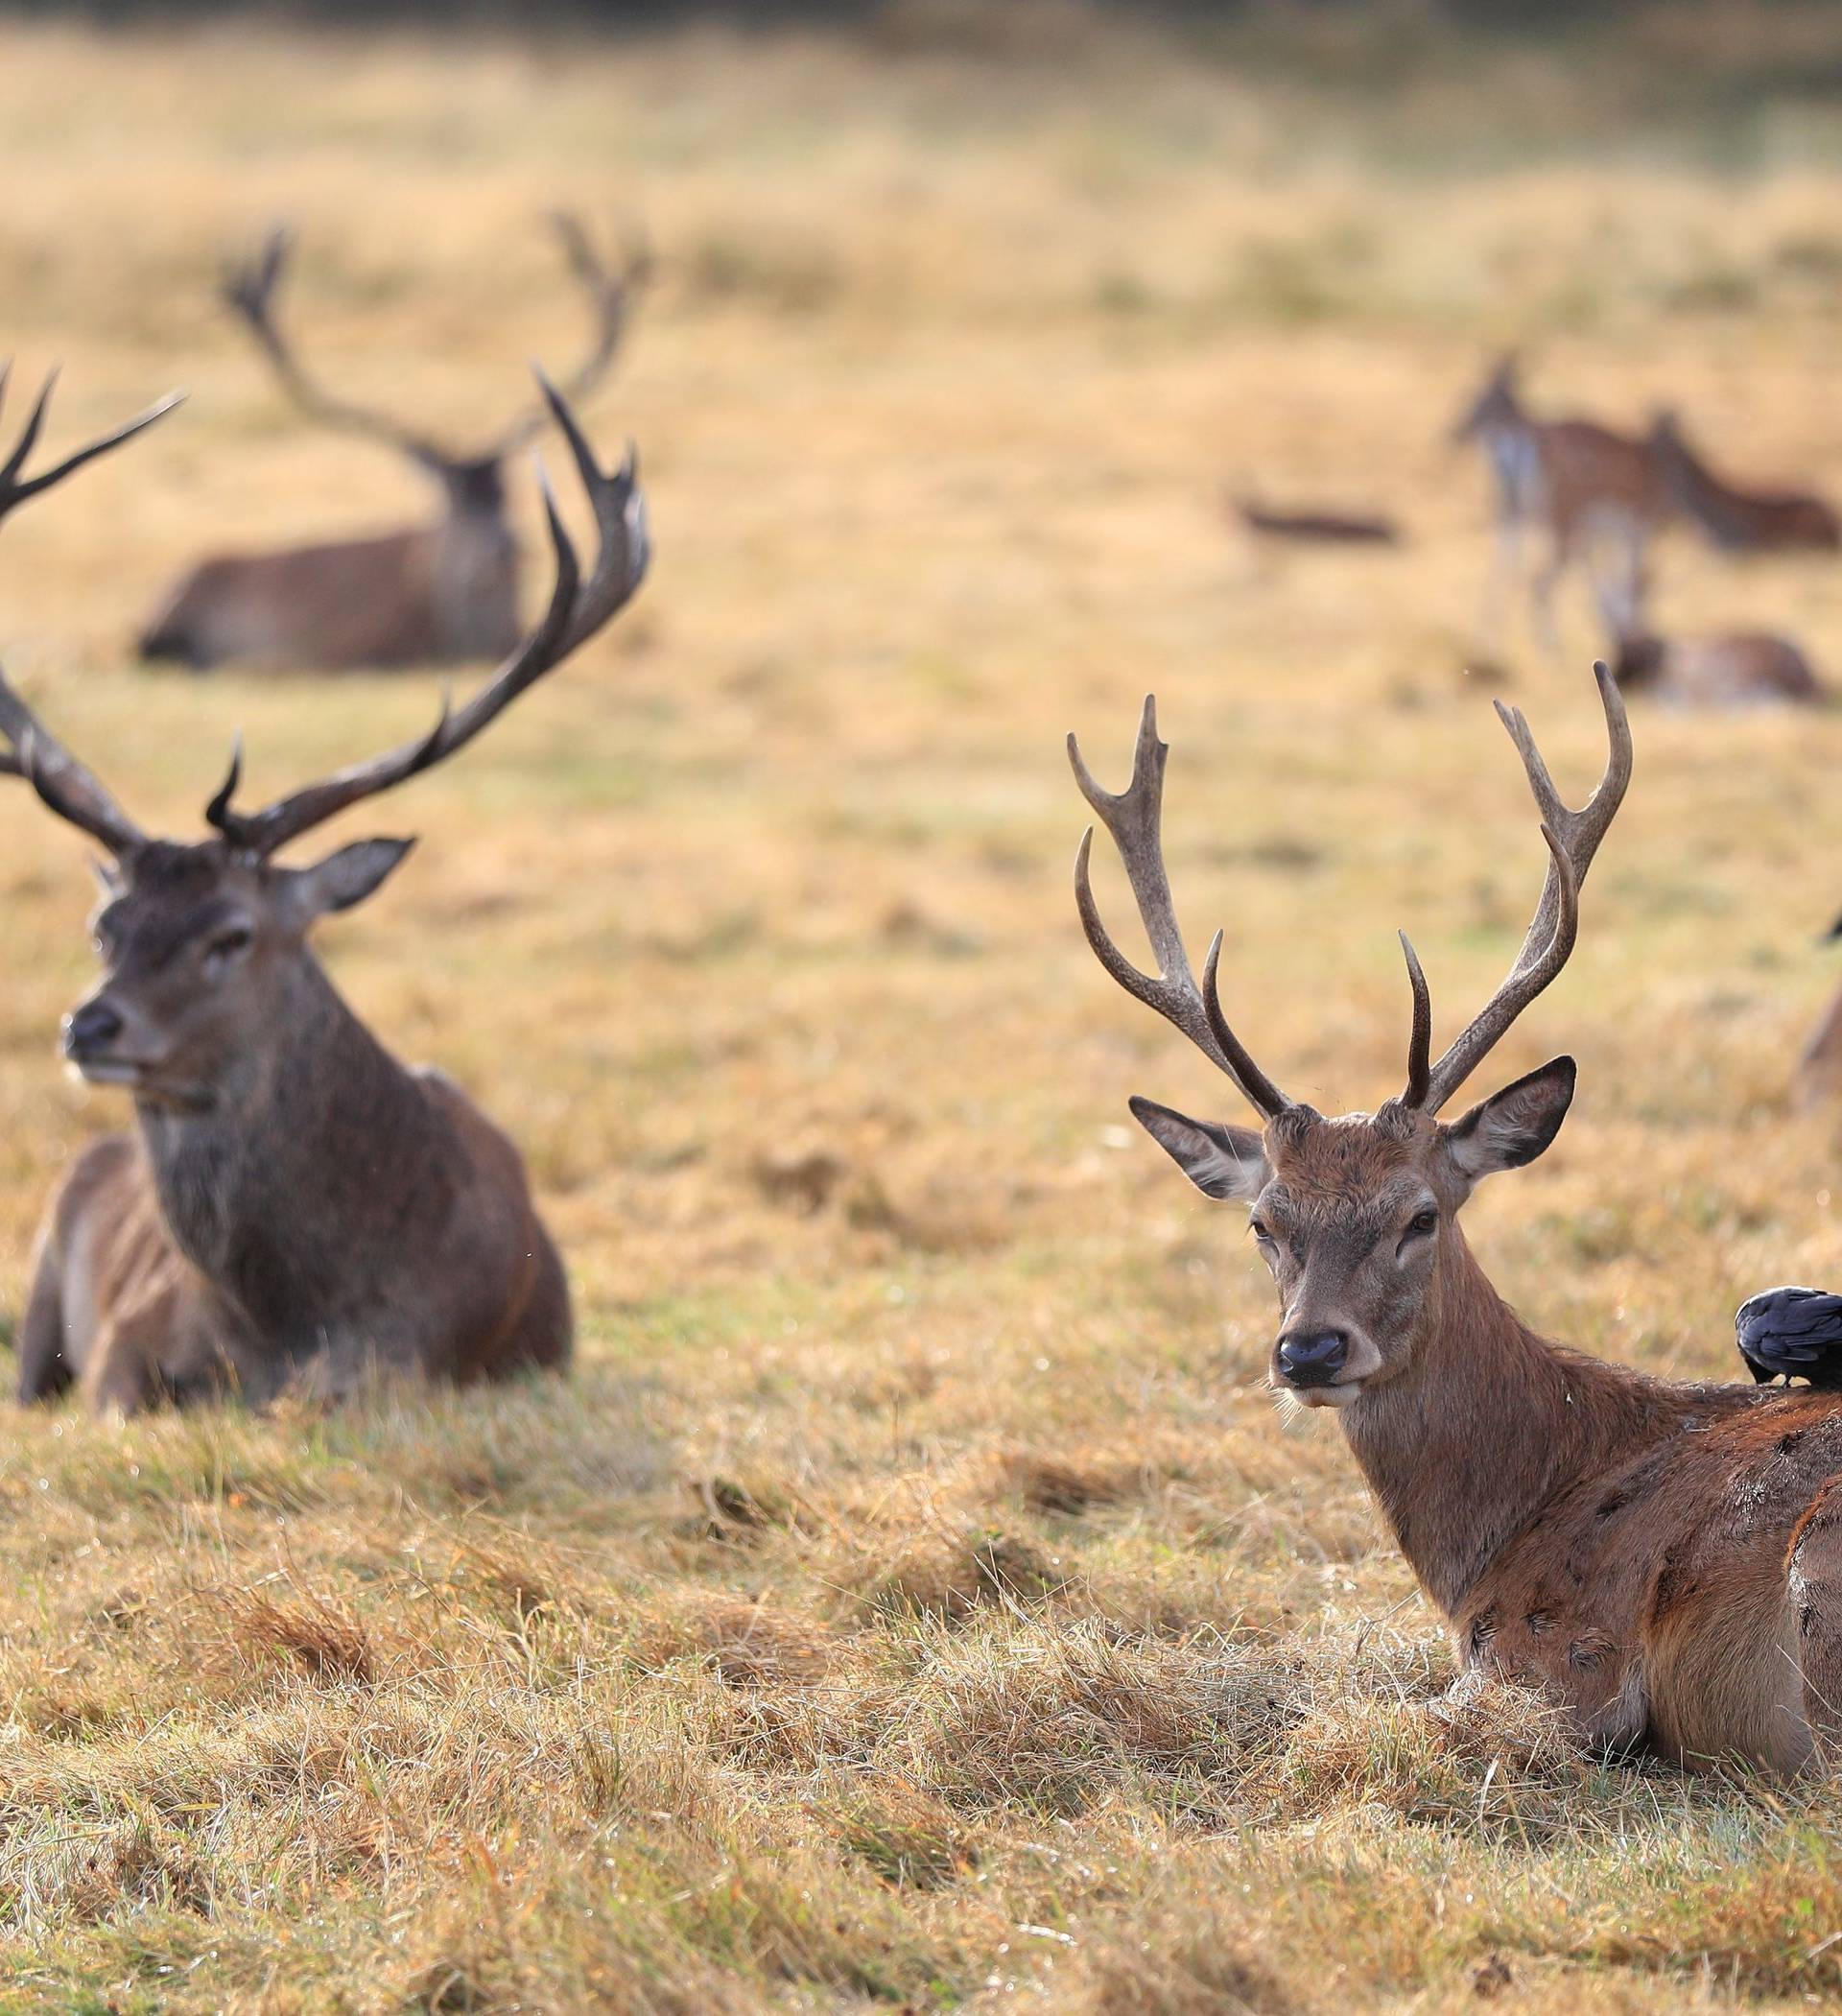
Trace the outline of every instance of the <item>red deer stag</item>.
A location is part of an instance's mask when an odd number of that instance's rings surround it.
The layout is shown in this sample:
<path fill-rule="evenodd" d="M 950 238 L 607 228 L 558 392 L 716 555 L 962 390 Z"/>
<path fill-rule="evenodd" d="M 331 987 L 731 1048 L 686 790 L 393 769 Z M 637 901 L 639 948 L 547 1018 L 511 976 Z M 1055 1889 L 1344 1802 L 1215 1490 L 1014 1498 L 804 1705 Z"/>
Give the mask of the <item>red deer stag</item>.
<path fill-rule="evenodd" d="M 518 549 L 507 518 L 505 462 L 542 424 L 541 406 L 524 414 L 492 442 L 471 453 L 457 452 L 366 407 L 329 393 L 305 370 L 275 319 L 274 298 L 292 249 L 288 232 L 275 230 L 251 263 L 231 270 L 224 290 L 227 303 L 247 324 L 286 391 L 311 417 L 333 429 L 379 441 L 403 455 L 439 488 L 443 509 L 434 523 L 397 532 L 270 553 L 222 556 L 201 561 L 172 591 L 141 638 L 141 654 L 148 659 L 175 659 L 201 672 L 225 663 L 319 669 L 390 668 L 497 658 L 511 651 L 520 636 Z M 573 271 L 593 302 L 596 328 L 590 352 L 562 387 L 564 397 L 578 403 L 604 377 L 621 345 L 632 295 L 650 270 L 648 255 L 635 242 L 618 272 L 607 270 L 579 221 L 561 214 L 553 220 Z"/>
<path fill-rule="evenodd" d="M 1784 488 L 1751 488 L 1735 486 L 1718 475 L 1688 446 L 1675 414 L 1665 412 L 1656 418 L 1650 439 L 1659 468 L 1682 510 L 1699 525 L 1715 546 L 1732 553 L 1809 550 L 1833 551 L 1842 545 L 1842 523 L 1832 507 L 1816 494 Z"/>
<path fill-rule="evenodd" d="M 1462 414 L 1452 434 L 1455 443 L 1478 443 L 1486 458 L 1496 484 L 1495 546 L 1485 590 L 1483 627 L 1493 630 L 1501 591 L 1520 566 L 1525 537 L 1538 537 L 1542 551 L 1529 583 L 1537 638 L 1549 652 L 1558 648 L 1552 600 L 1563 572 L 1576 567 L 1594 575 L 1637 579 L 1654 534 L 1674 515 L 1674 501 L 1649 444 L 1583 418 L 1537 419 L 1521 400 L 1518 360 L 1511 354 L 1500 359 L 1478 395 Z"/>
<path fill-rule="evenodd" d="M 1076 902 L 1092 947 L 1113 979 L 1189 1035 L 1263 1119 L 1262 1130 L 1197 1120 L 1138 1098 L 1136 1118 L 1208 1196 L 1249 1203 L 1252 1234 L 1277 1283 L 1282 1319 L 1269 1361 L 1270 1384 L 1307 1406 L 1333 1408 L 1403 1554 L 1452 1626 L 1462 1666 L 1536 1686 L 1570 1712 L 1583 1737 L 1617 1753 L 1642 1746 L 1686 1766 L 1735 1755 L 1788 1769 L 1827 1756 L 1842 1732 L 1842 1400 L 1821 1392 L 1664 1382 L 1555 1344 L 1533 1333 L 1496 1293 L 1459 1230 L 1458 1211 L 1482 1177 L 1531 1162 L 1554 1140 L 1574 1093 L 1575 1063 L 1559 1056 L 1447 1123 L 1438 1116 L 1516 1019 L 1561 972 L 1575 941 L 1581 886 L 1629 783 L 1630 733 L 1615 681 L 1597 667 L 1611 752 L 1599 788 L 1580 810 L 1564 804 L 1522 714 L 1499 708 L 1523 759 L 1551 860 L 1523 946 L 1497 994 L 1434 1062 L 1428 984 L 1404 937 L 1414 1006 L 1405 1091 L 1370 1114 L 1326 1117 L 1281 1092 L 1228 1025 L 1218 994 L 1219 933 L 1197 984 L 1186 956 L 1161 850 L 1161 799 L 1167 751 L 1146 700 L 1129 789 L 1116 796 L 1097 786 L 1069 739 L 1079 788 L 1118 845 L 1158 965 L 1155 978 L 1133 967 L 1105 932 L 1089 885 L 1090 828 L 1076 859 Z"/>
<path fill-rule="evenodd" d="M 455 755 L 626 605 L 645 574 L 649 543 L 633 461 L 604 475 L 563 401 L 550 394 L 598 520 L 600 555 L 585 581 L 546 490 L 556 580 L 546 616 L 471 700 L 423 737 L 251 812 L 235 809 L 240 758 L 204 814 L 214 837 L 187 844 L 147 835 L 0 676 L 0 730 L 12 747 L 12 770 L 106 852 L 105 897 L 93 926 L 106 977 L 64 1023 L 64 1053 L 86 1080 L 132 1093 L 138 1128 L 97 1141 L 75 1165 L 46 1217 L 18 1347 L 20 1398 L 44 1399 L 76 1380 L 94 1408 L 130 1413 L 165 1397 L 182 1401 L 233 1391 L 261 1402 L 296 1375 L 313 1391 L 344 1392 L 371 1363 L 460 1381 L 566 1363 L 573 1340 L 569 1294 L 557 1253 L 534 1211 L 518 1151 L 445 1076 L 402 1067 L 349 1009 L 308 947 L 314 923 L 370 896 L 410 851 L 407 839 L 362 839 L 309 866 L 280 866 L 277 853 L 327 820 Z"/>

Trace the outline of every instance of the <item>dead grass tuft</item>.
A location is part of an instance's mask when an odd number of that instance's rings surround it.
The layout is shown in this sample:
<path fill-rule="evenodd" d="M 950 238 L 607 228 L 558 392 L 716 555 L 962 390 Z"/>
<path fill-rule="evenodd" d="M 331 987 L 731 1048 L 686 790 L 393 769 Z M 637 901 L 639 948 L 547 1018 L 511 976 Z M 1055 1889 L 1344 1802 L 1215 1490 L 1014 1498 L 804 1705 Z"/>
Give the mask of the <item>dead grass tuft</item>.
<path fill-rule="evenodd" d="M 866 1554 L 859 1565 L 861 1605 L 867 1613 L 894 1621 L 927 1619 L 965 1621 L 988 1606 L 1029 1607 L 1039 1604 L 1063 1583 L 1053 1564 L 1028 1541 L 1000 1530 L 940 1525 L 903 1537 L 889 1533 L 886 1546 Z"/>
<path fill-rule="evenodd" d="M 215 1649 L 219 1658 L 245 1672 L 264 1672 L 278 1663 L 322 1683 L 371 1686 L 378 1679 L 380 1663 L 370 1632 L 357 1616 L 337 1601 L 308 1594 L 280 1600 L 256 1587 L 232 1587 L 199 1592 L 201 1603 L 217 1612 L 223 1625 Z"/>

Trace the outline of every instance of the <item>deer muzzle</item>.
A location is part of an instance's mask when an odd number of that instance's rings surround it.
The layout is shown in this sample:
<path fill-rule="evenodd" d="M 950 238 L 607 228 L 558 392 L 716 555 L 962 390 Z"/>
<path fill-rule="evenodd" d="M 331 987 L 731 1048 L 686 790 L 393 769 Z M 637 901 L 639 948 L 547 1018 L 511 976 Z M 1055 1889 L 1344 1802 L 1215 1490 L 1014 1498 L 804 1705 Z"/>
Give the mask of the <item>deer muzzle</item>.
<path fill-rule="evenodd" d="M 91 997 L 65 1017 L 62 1026 L 62 1047 L 65 1057 L 89 1083 L 134 1085 L 145 1076 L 150 1060 L 134 1057 L 123 1049 L 128 1025 L 123 1013 L 105 994 Z"/>

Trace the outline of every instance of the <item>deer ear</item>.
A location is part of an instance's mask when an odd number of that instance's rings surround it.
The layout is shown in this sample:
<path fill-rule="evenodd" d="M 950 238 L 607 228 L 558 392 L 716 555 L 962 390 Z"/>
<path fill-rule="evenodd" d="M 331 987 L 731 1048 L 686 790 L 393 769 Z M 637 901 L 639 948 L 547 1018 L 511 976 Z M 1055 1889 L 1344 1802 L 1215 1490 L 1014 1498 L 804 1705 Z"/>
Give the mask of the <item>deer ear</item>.
<path fill-rule="evenodd" d="M 1470 1184 L 1491 1174 L 1524 1165 L 1540 1156 L 1553 1141 L 1569 1110 L 1575 1087 L 1576 1066 L 1571 1056 L 1561 1056 L 1537 1069 L 1474 1107 L 1445 1132 L 1446 1151 L 1453 1169 Z"/>
<path fill-rule="evenodd" d="M 409 839 L 374 839 L 350 843 L 311 867 L 288 871 L 290 899 L 302 927 L 328 913 L 348 910 L 371 895 L 402 862 L 415 842 Z"/>
<path fill-rule="evenodd" d="M 1128 1102 L 1134 1117 L 1203 1192 L 1214 1198 L 1253 1201 L 1270 1178 L 1261 1134 L 1254 1129 L 1196 1121 L 1145 1099 L 1135 1097 Z"/>

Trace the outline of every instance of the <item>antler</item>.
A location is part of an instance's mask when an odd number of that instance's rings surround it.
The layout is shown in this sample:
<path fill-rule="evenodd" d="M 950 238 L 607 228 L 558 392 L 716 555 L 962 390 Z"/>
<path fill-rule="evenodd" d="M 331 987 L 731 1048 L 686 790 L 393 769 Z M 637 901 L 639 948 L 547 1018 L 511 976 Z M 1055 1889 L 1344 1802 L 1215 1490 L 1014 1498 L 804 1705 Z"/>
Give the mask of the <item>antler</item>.
<path fill-rule="evenodd" d="M 25 777 L 48 808 L 90 836 L 120 861 L 145 844 L 146 836 L 99 780 L 47 729 L 0 671 L 0 731 L 11 746 L 11 752 L 0 752 L 0 773 Z"/>
<path fill-rule="evenodd" d="M 565 436 L 597 520 L 600 550 L 585 583 L 546 479 L 542 487 L 555 564 L 555 585 L 543 621 L 458 714 L 445 706 L 428 736 L 298 791 L 254 814 L 239 814 L 230 807 L 240 777 L 240 749 L 205 818 L 235 845 L 263 857 L 356 802 L 382 793 L 452 756 L 483 731 L 504 709 L 606 624 L 638 589 L 650 557 L 646 512 L 632 451 L 612 475 L 602 473 L 566 401 L 539 373 L 544 398 Z"/>
<path fill-rule="evenodd" d="M 1408 1088 L 1403 1103 L 1435 1115 L 1468 1079 L 1526 1007 L 1558 976 L 1571 952 L 1577 933 L 1579 892 L 1596 852 L 1626 793 L 1632 767 L 1632 743 L 1622 697 L 1605 663 L 1594 665 L 1607 725 L 1609 754 L 1599 785 L 1582 807 L 1570 810 L 1561 799 L 1521 708 L 1496 707 L 1522 758 L 1551 857 L 1539 904 L 1514 964 L 1493 997 L 1435 1063 L 1429 1063 L 1430 1019 L 1425 981 L 1410 945 L 1403 937 L 1415 995 L 1415 1021 L 1409 1051 Z"/>
<path fill-rule="evenodd" d="M 59 375 L 55 368 L 47 376 L 15 447 L 0 465 L 0 520 L 21 504 L 58 483 L 93 459 L 106 454 L 169 413 L 181 401 L 183 394 L 173 394 L 131 420 L 70 454 L 60 462 L 27 479 L 20 473 L 37 442 Z M 0 406 L 3 406 L 11 369 L 11 359 L 0 363 Z"/>
<path fill-rule="evenodd" d="M 1259 1067 L 1227 1023 L 1219 1003 L 1216 976 L 1223 937 L 1218 931 L 1206 958 L 1203 986 L 1198 990 L 1176 919 L 1161 842 L 1162 789 L 1169 747 L 1158 738 L 1154 696 L 1145 697 L 1130 782 L 1124 794 L 1103 792 L 1088 771 L 1072 732 L 1067 743 L 1071 765 L 1081 792 L 1116 843 L 1159 969 L 1155 980 L 1133 966 L 1109 937 L 1099 917 L 1090 882 L 1091 825 L 1082 836 L 1075 866 L 1075 895 L 1083 928 L 1095 955 L 1119 984 L 1170 1021 L 1234 1080 L 1251 1103 L 1269 1121 L 1294 1104 Z"/>
<path fill-rule="evenodd" d="M 286 391 L 311 416 L 335 429 L 383 441 L 421 462 L 439 466 L 450 461 L 435 442 L 372 409 L 329 394 L 307 374 L 274 319 L 274 296 L 292 257 L 294 241 L 290 228 L 278 225 L 269 231 L 253 258 L 230 263 L 224 275 L 220 293 L 225 304 L 245 321 Z"/>
<path fill-rule="evenodd" d="M 649 242 L 636 223 L 626 225 L 621 266 L 610 272 L 579 216 L 557 209 L 547 220 L 560 244 L 570 270 L 587 295 L 596 320 L 590 350 L 559 388 L 570 404 L 579 404 L 594 391 L 605 376 L 622 345 L 633 295 L 652 276 L 653 259 Z M 540 403 L 511 422 L 493 452 L 503 455 L 527 441 L 542 427 L 548 415 Z"/>

